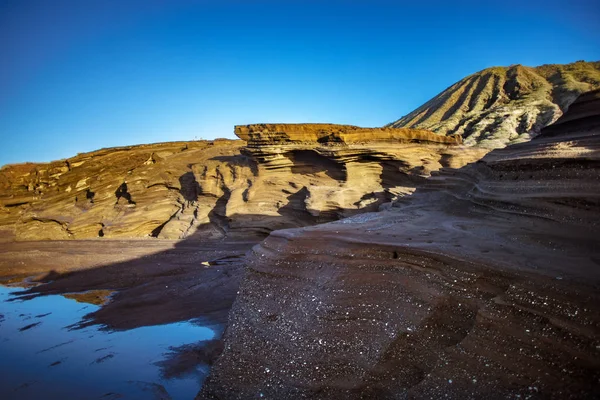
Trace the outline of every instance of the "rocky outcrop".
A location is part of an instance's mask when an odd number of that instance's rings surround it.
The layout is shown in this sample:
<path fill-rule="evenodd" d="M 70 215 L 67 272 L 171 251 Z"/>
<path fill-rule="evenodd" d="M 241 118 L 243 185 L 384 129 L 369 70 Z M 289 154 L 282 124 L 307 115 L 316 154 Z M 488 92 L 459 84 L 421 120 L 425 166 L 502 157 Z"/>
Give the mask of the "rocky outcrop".
<path fill-rule="evenodd" d="M 4 166 L 0 171 L 0 225 L 12 227 L 18 240 L 61 239 L 103 237 L 174 237 L 185 236 L 188 230 L 209 223 L 208 212 L 213 209 L 221 193 L 213 180 L 216 170 L 222 163 L 210 159 L 229 156 L 236 153 L 243 143 L 229 140 L 219 140 L 214 142 L 178 142 L 105 149 L 46 164 L 25 164 Z M 219 175 L 225 178 L 233 173 L 231 169 L 223 167 Z M 161 233 L 168 226 L 167 236 Z"/>
<path fill-rule="evenodd" d="M 598 261 L 600 198 L 600 93 L 583 95 L 558 122 L 531 141 L 491 152 L 478 162 L 456 170 L 443 168 L 412 194 L 393 203 L 386 211 L 359 215 L 336 222 L 307 228 L 276 231 L 253 249 L 238 296 L 231 311 L 224 351 L 198 397 L 203 399 L 282 398 L 344 399 L 453 398 L 584 398 L 600 392 L 599 379 L 600 298 Z"/>
<path fill-rule="evenodd" d="M 480 150 L 466 149 L 460 145 L 460 137 L 442 137 L 425 130 L 365 128 L 344 125 L 322 124 L 257 124 L 235 127 L 235 134 L 247 141 L 247 146 L 240 151 L 258 162 L 260 180 L 269 184 L 260 191 L 276 194 L 272 187 L 280 187 L 289 193 L 295 193 L 293 200 L 298 204 L 304 204 L 305 217 L 317 223 L 353 215 L 358 211 L 374 211 L 382 204 L 394 198 L 410 193 L 434 171 L 444 166 L 461 166 L 479 158 L 485 153 Z M 274 204 L 280 200 L 273 198 L 267 201 Z M 300 210 L 295 206 L 295 212 Z"/>
<path fill-rule="evenodd" d="M 557 120 L 569 106 L 581 93 L 600 88 L 600 62 L 579 62 L 562 65 L 545 65 L 533 68 L 519 65 L 489 68 L 467 77 L 453 85 L 414 111 L 388 125 L 391 127 L 428 129 L 442 135 L 459 135 L 463 137 L 465 144 L 493 148 L 500 148 L 507 145 L 526 141 L 537 135 L 541 129 Z"/>
<path fill-rule="evenodd" d="M 0 172 L 0 236 L 23 240 L 110 237 L 209 238 L 264 236 L 276 229 L 305 226 L 376 209 L 383 204 L 411 193 L 433 172 L 445 167 L 458 168 L 481 157 L 491 148 L 524 141 L 538 134 L 541 128 L 556 120 L 581 91 L 600 86 L 600 63 L 577 62 L 569 65 L 548 65 L 535 68 L 517 66 L 484 70 L 457 83 L 420 108 L 387 127 L 371 128 L 329 124 L 258 124 L 235 127 L 236 134 L 247 143 L 224 140 L 212 142 L 179 142 L 105 149 L 46 164 L 29 163 L 2 167 Z"/>
<path fill-rule="evenodd" d="M 0 169 L 0 226 L 12 228 L 18 240 L 146 237 L 208 239 L 264 237 L 276 229 L 306 226 L 376 209 L 382 204 L 413 191 L 433 171 L 446 166 L 459 167 L 482 156 L 486 150 L 462 148 L 459 137 L 443 137 L 424 130 L 398 129 L 370 129 L 327 124 L 281 124 L 235 127 L 239 136 L 249 141 L 179 142 L 106 149 L 47 164 L 25 164 L 6 166 Z"/>

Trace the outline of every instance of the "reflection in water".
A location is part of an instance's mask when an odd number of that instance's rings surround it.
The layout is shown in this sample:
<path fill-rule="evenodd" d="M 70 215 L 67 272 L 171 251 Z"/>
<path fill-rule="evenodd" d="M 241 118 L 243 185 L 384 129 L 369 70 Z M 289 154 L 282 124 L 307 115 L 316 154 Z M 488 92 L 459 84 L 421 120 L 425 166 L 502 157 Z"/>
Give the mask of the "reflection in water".
<path fill-rule="evenodd" d="M 97 325 L 80 329 L 72 328 L 87 314 L 97 310 L 97 306 L 81 303 L 59 296 L 47 296 L 24 301 L 7 301 L 17 289 L 0 286 L 0 399 L 47 399 L 60 398 L 105 399 L 192 399 L 199 390 L 208 370 L 208 366 L 202 365 L 186 369 L 186 373 L 168 380 L 159 367 L 172 347 L 184 346 L 216 337 L 212 329 L 186 322 L 114 332 L 100 330 Z"/>

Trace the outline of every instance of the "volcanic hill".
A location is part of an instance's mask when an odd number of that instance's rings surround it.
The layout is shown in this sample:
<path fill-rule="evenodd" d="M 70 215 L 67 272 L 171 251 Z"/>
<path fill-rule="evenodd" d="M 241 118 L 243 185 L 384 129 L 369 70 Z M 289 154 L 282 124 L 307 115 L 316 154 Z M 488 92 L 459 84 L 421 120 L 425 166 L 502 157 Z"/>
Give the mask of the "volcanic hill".
<path fill-rule="evenodd" d="M 502 148 L 509 144 L 526 141 L 537 135 L 541 129 L 557 120 L 580 94 L 600 87 L 600 62 L 586 62 L 580 61 L 576 63 L 544 65 L 532 68 L 520 65 L 488 68 L 467 77 L 454 84 L 423 105 L 387 126 L 428 129 L 442 135 L 461 135 L 466 145 L 476 145 L 489 148 Z"/>

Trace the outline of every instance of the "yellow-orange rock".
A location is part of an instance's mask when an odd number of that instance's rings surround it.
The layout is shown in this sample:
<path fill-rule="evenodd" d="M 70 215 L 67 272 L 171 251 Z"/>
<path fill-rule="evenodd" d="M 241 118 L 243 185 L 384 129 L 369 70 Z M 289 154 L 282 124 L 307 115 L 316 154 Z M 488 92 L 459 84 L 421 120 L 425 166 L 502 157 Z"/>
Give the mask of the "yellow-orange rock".
<path fill-rule="evenodd" d="M 396 143 L 401 142 L 425 142 L 449 144 L 462 144 L 462 138 L 459 134 L 446 136 L 438 135 L 431 131 L 423 129 L 393 128 L 388 127 L 378 128 L 365 128 L 349 125 L 325 124 L 311 123 L 313 124 L 256 124 L 235 126 L 235 134 L 241 139 L 247 141 L 250 147 L 259 145 L 274 144 L 284 144 L 313 142 L 323 144 L 340 144 L 390 142 Z"/>

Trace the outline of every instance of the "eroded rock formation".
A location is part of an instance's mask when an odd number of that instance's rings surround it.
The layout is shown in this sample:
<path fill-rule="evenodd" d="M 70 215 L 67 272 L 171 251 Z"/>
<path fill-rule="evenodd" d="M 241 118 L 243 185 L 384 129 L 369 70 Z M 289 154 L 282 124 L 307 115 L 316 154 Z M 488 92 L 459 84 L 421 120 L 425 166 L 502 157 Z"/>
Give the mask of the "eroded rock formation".
<path fill-rule="evenodd" d="M 379 205 L 411 192 L 432 172 L 443 167 L 459 167 L 484 155 L 486 150 L 462 148 L 460 137 L 443 137 L 424 130 L 380 128 L 370 129 L 328 124 L 268 124 L 236 127 L 236 134 L 249 142 L 222 140 L 211 142 L 179 142 L 106 149 L 47 164 L 25 164 L 5 166 L 0 171 L 0 226 L 12 228 L 18 240 L 145 237 L 209 239 L 263 237 L 273 230 L 331 221 L 363 211 L 376 210 Z"/>
<path fill-rule="evenodd" d="M 453 85 L 414 111 L 388 126 L 397 127 L 428 129 L 443 135 L 461 135 L 467 145 L 477 145 L 490 148 L 502 148 L 509 144 L 527 141 L 538 134 L 542 128 L 556 121 L 580 93 L 600 88 L 600 62 L 580 62 L 562 65 L 545 65 L 533 68 L 519 65 L 489 68 L 467 77 Z"/>
<path fill-rule="evenodd" d="M 213 209 L 221 193 L 220 183 L 233 173 L 231 169 L 224 168 L 217 170 L 222 163 L 211 159 L 233 155 L 243 143 L 226 140 L 212 142 L 179 142 L 106 149 L 78 155 L 70 159 L 43 164 L 25 164 L 4 166 L 0 171 L 0 224 L 14 229 L 17 239 L 67 239 L 72 238 L 161 236 L 162 231 L 171 220 L 167 237 L 184 236 L 191 227 L 209 223 L 208 212 Z"/>
<path fill-rule="evenodd" d="M 369 213 L 314 227 L 276 231 L 254 248 L 238 296 L 231 311 L 224 351 L 198 397 L 203 399 L 282 398 L 342 399 L 457 398 L 585 398 L 600 393 L 600 311 L 598 253 L 600 242 L 600 90 L 580 97 L 567 114 L 531 141 L 491 152 L 478 162 L 457 170 L 443 169 L 410 196 L 402 198 L 386 211 Z"/>

